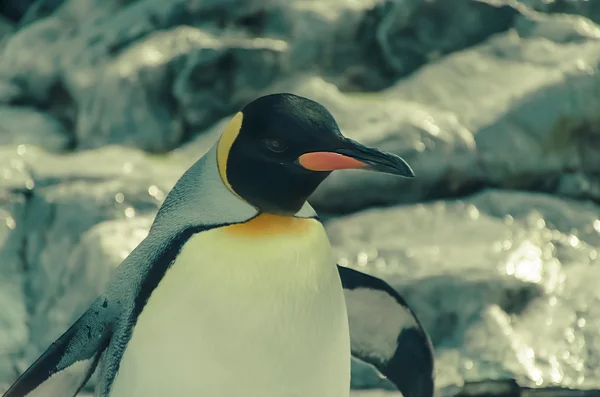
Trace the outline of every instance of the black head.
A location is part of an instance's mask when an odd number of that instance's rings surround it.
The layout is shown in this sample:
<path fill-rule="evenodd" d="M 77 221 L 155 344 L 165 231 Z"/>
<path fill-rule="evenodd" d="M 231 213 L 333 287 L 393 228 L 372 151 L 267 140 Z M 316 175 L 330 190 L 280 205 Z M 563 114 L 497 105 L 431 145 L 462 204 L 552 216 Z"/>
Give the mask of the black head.
<path fill-rule="evenodd" d="M 218 163 L 221 177 L 231 191 L 263 212 L 285 215 L 291 215 L 297 212 L 322 181 L 335 169 L 364 168 L 409 177 L 415 176 L 407 163 L 398 156 L 362 146 L 356 142 L 342 136 L 335 120 L 326 108 L 314 101 L 288 93 L 263 96 L 245 106 L 228 124 L 218 144 Z"/>

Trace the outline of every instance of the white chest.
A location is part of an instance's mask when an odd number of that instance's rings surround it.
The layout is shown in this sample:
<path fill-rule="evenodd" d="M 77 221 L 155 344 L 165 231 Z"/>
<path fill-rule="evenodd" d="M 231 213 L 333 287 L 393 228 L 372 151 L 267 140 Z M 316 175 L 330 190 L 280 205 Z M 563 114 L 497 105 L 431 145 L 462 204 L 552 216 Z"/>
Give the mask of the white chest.
<path fill-rule="evenodd" d="M 350 358 L 350 344 L 346 309 L 341 284 L 322 225 L 314 220 L 302 220 L 308 223 L 300 230 L 260 237 L 217 229 L 195 235 L 183 248 L 178 258 L 151 296 L 138 321 L 122 360 L 119 372 L 112 388 L 111 397 L 332 397 L 345 397 L 349 396 Z"/>

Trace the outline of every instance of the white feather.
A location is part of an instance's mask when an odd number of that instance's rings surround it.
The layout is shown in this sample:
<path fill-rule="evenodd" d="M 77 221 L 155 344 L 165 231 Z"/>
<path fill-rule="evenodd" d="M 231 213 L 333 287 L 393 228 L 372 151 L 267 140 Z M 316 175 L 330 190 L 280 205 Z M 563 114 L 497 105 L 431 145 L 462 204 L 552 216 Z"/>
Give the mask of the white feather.
<path fill-rule="evenodd" d="M 150 298 L 139 319 L 123 356 L 119 371 L 112 388 L 111 397 L 348 397 L 350 384 L 350 347 L 348 321 L 342 287 L 325 231 L 320 223 L 311 219 L 306 219 L 310 226 L 301 232 L 290 232 L 262 237 L 227 234 L 222 228 L 196 234 L 185 245 L 174 263 Z"/>

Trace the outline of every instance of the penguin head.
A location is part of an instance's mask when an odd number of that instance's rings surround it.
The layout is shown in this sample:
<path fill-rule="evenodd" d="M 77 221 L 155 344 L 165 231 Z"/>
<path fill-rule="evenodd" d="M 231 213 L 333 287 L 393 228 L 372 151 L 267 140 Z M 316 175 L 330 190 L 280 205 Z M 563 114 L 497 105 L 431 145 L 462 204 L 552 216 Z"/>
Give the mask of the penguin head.
<path fill-rule="evenodd" d="M 343 136 L 333 116 L 325 107 L 314 101 L 290 93 L 281 93 L 264 96 L 251 102 L 235 115 L 226 127 L 217 145 L 217 161 L 221 179 L 230 191 L 262 212 L 283 215 L 292 215 L 299 211 L 307 199 L 319 185 L 332 171 L 342 169 L 365 169 L 412 178 L 414 173 L 406 162 L 398 156 L 365 146 Z"/>

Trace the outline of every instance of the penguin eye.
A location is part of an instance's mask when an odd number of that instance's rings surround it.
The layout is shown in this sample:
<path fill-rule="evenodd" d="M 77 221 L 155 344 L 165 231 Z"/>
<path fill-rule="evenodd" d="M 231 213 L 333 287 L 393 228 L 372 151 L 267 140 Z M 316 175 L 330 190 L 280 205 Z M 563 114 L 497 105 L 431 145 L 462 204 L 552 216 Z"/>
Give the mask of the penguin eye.
<path fill-rule="evenodd" d="M 281 153 L 288 149 L 288 145 L 283 140 L 279 139 L 267 138 L 269 139 L 264 139 L 263 142 L 264 146 L 269 150 L 275 153 Z"/>

